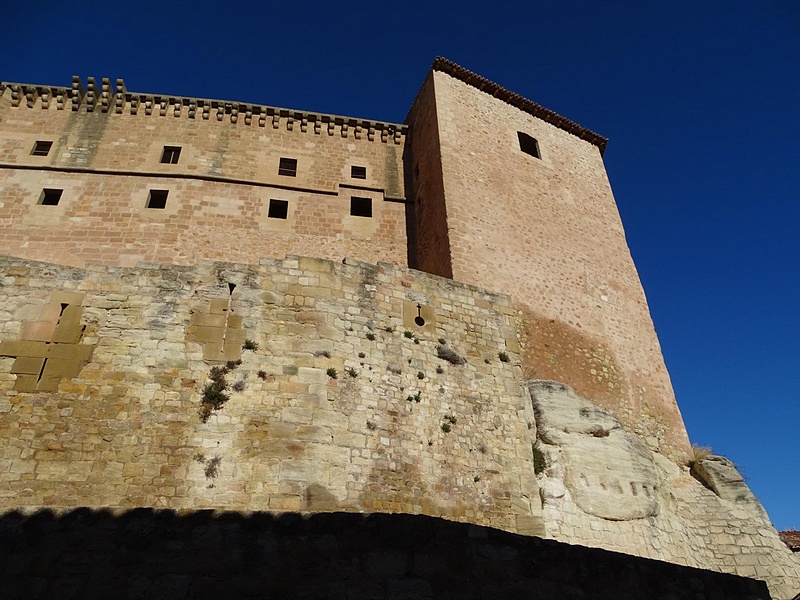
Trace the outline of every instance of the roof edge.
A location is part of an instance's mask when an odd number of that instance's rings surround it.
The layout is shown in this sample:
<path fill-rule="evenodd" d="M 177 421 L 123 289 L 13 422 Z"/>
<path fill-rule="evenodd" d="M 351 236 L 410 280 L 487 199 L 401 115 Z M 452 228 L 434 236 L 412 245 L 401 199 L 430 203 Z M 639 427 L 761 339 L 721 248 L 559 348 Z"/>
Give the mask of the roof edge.
<path fill-rule="evenodd" d="M 437 56 L 431 67 L 431 71 L 438 71 L 449 75 L 487 94 L 538 118 L 598 147 L 602 157 L 608 144 L 608 139 L 556 113 L 485 78 L 443 57 Z"/>

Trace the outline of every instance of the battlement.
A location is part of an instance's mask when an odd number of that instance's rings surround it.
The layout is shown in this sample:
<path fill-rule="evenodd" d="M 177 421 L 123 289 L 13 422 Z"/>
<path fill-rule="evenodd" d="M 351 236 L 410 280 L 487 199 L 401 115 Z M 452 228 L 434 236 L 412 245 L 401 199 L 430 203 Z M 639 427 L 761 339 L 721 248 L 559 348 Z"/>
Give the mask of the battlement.
<path fill-rule="evenodd" d="M 260 127 L 284 128 L 289 131 L 296 129 L 304 133 L 310 129 L 315 134 L 339 135 L 344 138 L 399 144 L 408 131 L 408 125 L 368 120 L 345 116 L 311 112 L 242 102 L 170 95 L 131 92 L 126 89 L 123 79 L 117 79 L 114 87 L 109 78 L 103 78 L 99 86 L 94 77 L 88 77 L 85 88 L 78 76 L 73 76 L 71 87 L 53 86 L 7 82 L 0 82 L 0 98 L 4 95 L 6 89 L 10 90 L 11 107 L 23 106 L 33 109 L 38 105 L 45 110 L 51 109 L 79 111 L 137 115 L 140 111 L 149 116 L 155 112 L 162 117 L 168 115 L 208 121 L 213 118 L 220 122 L 226 118 L 235 124 L 241 117 L 245 125 L 256 125 Z"/>

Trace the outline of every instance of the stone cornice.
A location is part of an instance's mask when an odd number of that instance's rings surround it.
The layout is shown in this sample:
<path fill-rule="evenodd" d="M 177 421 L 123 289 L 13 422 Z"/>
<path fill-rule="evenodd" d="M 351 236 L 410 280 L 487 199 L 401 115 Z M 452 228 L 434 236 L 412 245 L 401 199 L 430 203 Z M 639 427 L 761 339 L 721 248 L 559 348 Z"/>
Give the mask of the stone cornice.
<path fill-rule="evenodd" d="M 344 116 L 310 112 L 248 103 L 222 100 L 131 92 L 127 90 L 122 79 L 117 79 L 113 88 L 109 78 L 103 78 L 99 86 L 94 78 L 89 77 L 85 88 L 79 77 L 73 76 L 71 87 L 52 86 L 6 82 L 0 82 L 0 98 L 9 88 L 12 107 L 34 108 L 38 101 L 42 109 L 50 109 L 52 104 L 58 110 L 65 110 L 109 113 L 150 114 L 206 120 L 215 119 L 220 122 L 227 117 L 234 124 L 242 119 L 245 125 L 269 126 L 277 130 L 282 126 L 289 130 L 307 132 L 309 128 L 316 134 L 338 135 L 371 141 L 401 143 L 408 130 L 408 125 L 374 121 Z"/>
<path fill-rule="evenodd" d="M 430 70 L 445 73 L 483 92 L 572 134 L 598 147 L 602 156 L 605 150 L 608 140 L 604 137 L 585 128 L 572 121 L 501 86 L 443 57 L 436 57 Z"/>

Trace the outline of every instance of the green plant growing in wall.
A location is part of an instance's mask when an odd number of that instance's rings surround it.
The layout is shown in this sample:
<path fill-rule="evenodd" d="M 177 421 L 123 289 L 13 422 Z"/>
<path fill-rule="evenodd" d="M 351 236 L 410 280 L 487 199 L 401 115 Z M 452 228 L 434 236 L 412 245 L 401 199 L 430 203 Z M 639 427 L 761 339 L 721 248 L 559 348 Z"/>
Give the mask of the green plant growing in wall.
<path fill-rule="evenodd" d="M 228 363 L 225 367 L 217 366 L 212 367 L 209 373 L 210 382 L 206 383 L 202 390 L 200 417 L 203 423 L 207 422 L 212 412 L 221 409 L 224 404 L 230 399 L 229 395 L 225 393 L 228 387 L 226 376 L 232 369 L 227 366 L 233 363 Z"/>
<path fill-rule="evenodd" d="M 443 367 L 441 365 L 437 365 L 436 369 L 436 373 L 438 374 L 442 374 L 444 371 Z"/>
<path fill-rule="evenodd" d="M 375 334 L 371 332 L 368 332 L 365 336 L 367 340 L 372 341 L 376 340 L 375 339 Z"/>
<path fill-rule="evenodd" d="M 358 372 L 352 367 L 347 367 L 346 372 L 351 378 L 355 378 L 358 376 Z"/>
<path fill-rule="evenodd" d="M 259 349 L 259 344 L 255 341 L 251 339 L 246 339 L 242 347 L 245 350 L 255 351 Z"/>
<path fill-rule="evenodd" d="M 451 414 L 447 414 L 449 415 L 445 415 L 444 419 L 450 423 L 454 425 L 457 423 L 457 417 Z"/>
<path fill-rule="evenodd" d="M 338 373 L 336 369 L 332 367 L 326 370 L 326 373 L 330 378 L 335 380 L 338 379 Z"/>
<path fill-rule="evenodd" d="M 448 433 L 450 432 L 452 428 L 450 423 L 446 422 L 445 422 L 441 424 L 441 429 L 444 433 Z"/>
<path fill-rule="evenodd" d="M 421 401 L 421 391 L 418 391 L 414 394 L 408 395 L 407 397 L 407 401 L 410 402 L 414 401 L 412 402 L 420 403 Z"/>
<path fill-rule="evenodd" d="M 506 352 L 503 351 L 499 352 L 498 357 L 501 362 L 506 363 L 510 362 L 510 358 L 508 354 Z"/>
<path fill-rule="evenodd" d="M 267 372 L 263 370 L 259 370 L 257 373 L 258 378 L 264 380 L 268 379 L 267 378 Z"/>
<path fill-rule="evenodd" d="M 406 330 L 405 332 L 404 330 L 404 337 L 408 339 L 412 339 L 414 338 L 414 334 L 410 331 Z"/>
<path fill-rule="evenodd" d="M 362 359 L 366 356 L 364 352 L 359 352 L 358 355 L 358 357 Z"/>
<path fill-rule="evenodd" d="M 386 326 L 385 329 L 386 332 L 389 333 L 393 333 L 394 331 L 394 327 L 390 326 Z"/>

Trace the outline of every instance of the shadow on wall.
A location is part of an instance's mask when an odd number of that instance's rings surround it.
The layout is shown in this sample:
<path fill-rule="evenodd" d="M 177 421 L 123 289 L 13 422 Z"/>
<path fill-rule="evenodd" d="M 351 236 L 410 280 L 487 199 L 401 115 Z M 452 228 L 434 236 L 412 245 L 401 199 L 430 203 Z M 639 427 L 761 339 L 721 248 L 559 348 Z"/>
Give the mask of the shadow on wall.
<path fill-rule="evenodd" d="M 621 598 L 766 599 L 770 597 L 764 582 L 605 551 L 534 538 L 420 515 L 335 513 L 312 514 L 229 513 L 136 509 L 119 514 L 82 508 L 59 514 L 44 510 L 28 516 L 13 511 L 0 517 L 0 561 L 5 575 L 0 581 L 0 597 L 5 599 L 78 598 L 182 599 L 187 598 L 360 598 L 385 599 L 482 598 Z"/>

